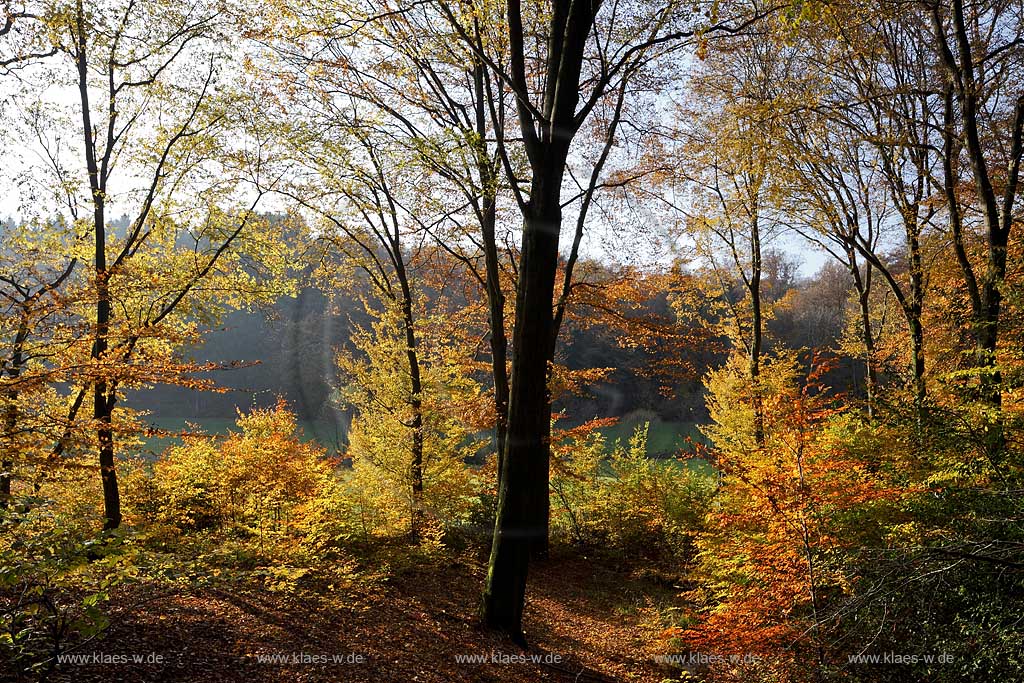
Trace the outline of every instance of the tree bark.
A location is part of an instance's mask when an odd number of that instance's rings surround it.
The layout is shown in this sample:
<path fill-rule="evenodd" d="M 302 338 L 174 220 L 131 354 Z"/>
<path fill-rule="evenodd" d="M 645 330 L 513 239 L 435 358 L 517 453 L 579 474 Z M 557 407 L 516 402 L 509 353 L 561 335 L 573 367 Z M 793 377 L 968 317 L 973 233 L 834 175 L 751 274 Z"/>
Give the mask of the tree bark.
<path fill-rule="evenodd" d="M 112 308 L 109 287 L 110 272 L 107 265 L 105 211 L 106 189 L 106 158 L 102 167 L 96 155 L 95 133 L 92 125 L 89 93 L 87 39 L 88 35 L 83 8 L 80 2 L 77 8 L 76 27 L 76 59 L 86 161 L 93 208 L 94 248 L 94 272 L 96 292 L 95 317 L 95 335 L 90 356 L 95 363 L 97 372 L 103 372 L 99 366 L 109 348 L 109 337 Z M 116 402 L 116 392 L 102 376 L 93 380 L 93 418 L 97 426 L 97 437 L 99 448 L 99 460 L 104 502 L 104 531 L 118 528 L 121 522 L 120 500 L 114 455 L 112 415 Z"/>
<path fill-rule="evenodd" d="M 539 109 L 531 106 L 531 90 L 526 76 L 525 37 L 520 0 L 507 0 L 507 18 L 512 82 L 515 92 L 519 122 L 532 173 L 529 199 L 521 204 L 524 219 L 513 340 L 513 357 L 505 456 L 503 461 L 495 530 L 481 612 L 484 623 L 523 644 L 522 619 L 530 551 L 545 552 L 547 543 L 549 498 L 550 436 L 549 351 L 553 333 L 553 303 L 561 222 L 561 188 L 570 144 L 580 125 L 576 115 L 585 48 L 601 2 L 597 1 L 552 0 L 548 29 L 543 100 Z"/>
<path fill-rule="evenodd" d="M 491 367 L 494 389 L 495 425 L 495 451 L 497 455 L 498 483 L 499 487 L 505 450 L 507 430 L 509 398 L 508 343 L 505 331 L 505 297 L 500 280 L 500 263 L 495 238 L 496 207 L 492 198 L 484 207 L 484 220 L 481 225 L 483 238 L 486 273 L 486 286 L 488 301 L 488 315 L 491 357 Z"/>
<path fill-rule="evenodd" d="M 927 393 L 925 378 L 924 333 L 921 317 L 924 305 L 924 270 L 920 242 L 919 205 L 915 204 L 913 217 L 905 218 L 909 262 L 910 299 L 905 311 L 910 329 L 912 360 L 912 375 L 915 404 L 920 419 Z"/>
<path fill-rule="evenodd" d="M 522 253 L 517 294 L 507 440 L 499 493 L 497 519 L 484 595 L 483 618 L 488 626 L 506 632 L 517 640 L 522 641 L 521 625 L 529 558 L 533 550 L 546 542 L 548 525 L 548 477 L 550 437 L 550 396 L 548 386 L 548 360 L 546 351 L 552 332 L 552 302 L 557 264 L 561 209 L 559 199 L 562 169 L 556 167 L 533 177 L 528 214 L 524 217 Z"/>
<path fill-rule="evenodd" d="M 868 418 L 873 420 L 877 377 L 877 371 L 875 365 L 875 344 L 870 312 L 871 276 L 870 264 L 867 264 L 867 273 L 862 277 L 855 253 L 852 249 L 847 249 L 847 256 L 855 290 L 857 294 L 862 341 L 865 355 L 865 384 Z"/>
<path fill-rule="evenodd" d="M 114 445 L 112 423 L 112 416 L 115 400 L 107 395 L 107 383 L 102 381 L 94 386 L 94 418 L 99 425 L 97 432 L 99 447 L 99 458 L 103 490 L 104 508 L 104 530 L 113 530 L 119 527 L 122 520 L 118 482 L 114 454 Z"/>
<path fill-rule="evenodd" d="M 7 509 L 11 499 L 14 459 L 17 453 L 14 443 L 15 432 L 17 428 L 19 411 L 18 407 L 19 393 L 16 389 L 12 389 L 7 392 L 7 406 L 5 412 L 3 441 L 4 440 L 4 453 L 0 467 L 0 510 Z M 14 343 L 8 375 L 13 381 L 20 377 L 25 362 L 24 353 L 24 346 L 28 336 L 28 309 L 24 308 L 22 312 Z"/>
<path fill-rule="evenodd" d="M 477 139 L 476 152 L 476 163 L 481 186 L 479 215 L 485 266 L 485 287 L 488 303 L 488 318 L 491 354 L 491 366 L 494 389 L 495 425 L 495 451 L 497 455 L 497 475 L 499 488 L 506 441 L 509 398 L 508 345 L 505 327 L 505 296 L 501 281 L 500 258 L 496 235 L 498 178 L 494 163 L 486 142 L 487 130 L 488 94 L 490 90 L 485 87 L 485 66 L 477 59 L 473 71 L 475 103 L 475 122 Z"/>
<path fill-rule="evenodd" d="M 913 310 L 907 317 L 910 328 L 912 363 L 912 376 L 915 405 L 920 413 L 927 395 L 925 379 L 925 364 L 923 336 L 924 332 L 919 310 Z"/>
<path fill-rule="evenodd" d="M 765 439 L 764 409 L 760 382 L 761 356 L 763 341 L 763 319 L 761 295 L 762 261 L 759 225 L 755 207 L 755 216 L 751 223 L 751 276 L 748 282 L 748 288 L 751 299 L 751 340 L 749 358 L 749 366 L 754 414 L 754 435 L 757 448 L 764 448 Z"/>
<path fill-rule="evenodd" d="M 413 417 L 410 426 L 412 433 L 412 442 L 410 456 L 411 513 L 410 524 L 410 537 L 415 542 L 421 538 L 424 516 L 423 500 L 424 482 L 423 472 L 424 464 L 424 448 L 421 371 L 418 354 L 411 288 L 406 270 L 400 245 L 397 240 L 393 243 L 396 272 L 402 294 L 401 304 L 406 345 L 406 355 L 410 380 L 410 406 L 413 412 Z"/>
<path fill-rule="evenodd" d="M 17 408 L 18 392 L 10 391 L 7 396 L 8 405 L 5 411 L 4 428 L 4 455 L 0 467 L 0 510 L 6 510 L 11 500 L 12 488 L 12 469 L 14 465 L 13 458 L 15 454 L 13 446 L 14 431 L 17 425 Z"/>

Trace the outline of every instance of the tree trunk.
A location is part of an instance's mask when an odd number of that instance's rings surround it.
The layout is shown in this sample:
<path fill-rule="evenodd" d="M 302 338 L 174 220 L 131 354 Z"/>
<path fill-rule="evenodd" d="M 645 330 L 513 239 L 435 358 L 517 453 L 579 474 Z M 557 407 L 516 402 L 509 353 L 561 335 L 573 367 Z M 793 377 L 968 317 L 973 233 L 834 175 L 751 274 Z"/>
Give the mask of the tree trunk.
<path fill-rule="evenodd" d="M 13 447 L 14 434 L 17 424 L 17 405 L 18 395 L 16 391 L 9 391 L 7 397 L 8 405 L 5 411 L 4 428 L 4 455 L 0 467 L 0 510 L 6 510 L 11 500 L 12 484 L 12 469 L 14 465 L 13 458 L 15 451 Z"/>
<path fill-rule="evenodd" d="M 497 456 L 498 487 L 500 483 L 506 440 L 509 402 L 508 345 L 505 329 L 505 298 L 500 279 L 500 264 L 495 235 L 496 213 L 496 205 L 493 197 L 485 200 L 483 211 L 482 231 L 486 272 L 486 287 L 488 302 L 491 367 L 494 387 L 495 425 L 495 450 Z"/>
<path fill-rule="evenodd" d="M 17 450 L 14 445 L 14 441 L 18 420 L 18 405 L 19 395 L 17 390 L 12 389 L 7 392 L 7 400 L 8 404 L 5 411 L 3 440 L 4 446 L 4 455 L 0 464 L 0 510 L 7 509 L 11 500 L 12 482 L 12 471 Z M 11 358 L 11 363 L 8 375 L 13 381 L 20 377 L 25 360 L 23 351 L 25 342 L 28 337 L 28 310 L 24 309 L 20 321 Z"/>
<path fill-rule="evenodd" d="M 763 401 L 760 383 L 761 356 L 763 340 L 763 320 L 761 294 L 761 279 L 762 273 L 761 250 L 758 218 L 754 217 L 751 226 L 751 275 L 748 285 L 751 303 L 752 322 L 749 365 L 754 414 L 754 437 L 757 448 L 762 449 L 765 444 L 765 434 Z"/>
<path fill-rule="evenodd" d="M 990 461 L 996 463 L 1001 460 L 1006 447 L 1006 439 L 1002 409 L 1002 378 L 997 358 L 998 328 L 1001 306 L 1001 293 L 999 289 L 1005 269 L 1006 253 L 1005 245 L 1001 247 L 990 245 L 989 267 L 982 290 L 983 309 L 975 314 L 976 339 L 975 360 L 979 375 L 979 392 L 981 401 L 989 408 L 990 418 L 985 425 L 984 445 Z"/>
<path fill-rule="evenodd" d="M 105 377 L 95 379 L 93 391 L 93 417 L 96 424 L 99 449 L 99 458 L 104 500 L 104 530 L 118 529 L 121 522 L 120 500 L 114 455 L 113 412 L 116 402 L 116 392 Z M 112 310 L 109 288 L 109 273 L 106 266 L 104 208 L 102 199 L 97 192 L 94 196 L 95 208 L 95 273 L 97 294 L 96 311 L 96 337 L 92 346 L 91 357 L 97 364 L 97 372 L 103 372 L 99 365 L 109 348 L 109 335 Z"/>
<path fill-rule="evenodd" d="M 919 312 L 915 311 L 907 311 L 907 320 L 910 328 L 911 348 L 911 361 L 912 383 L 915 405 L 919 414 L 922 409 L 927 394 L 924 376 L 925 372 L 925 364 L 923 334 L 924 334 Z"/>
<path fill-rule="evenodd" d="M 513 339 L 513 357 L 507 433 L 494 536 L 482 606 L 482 619 L 488 627 L 508 633 L 515 641 L 523 643 L 522 618 L 530 550 L 546 551 L 548 528 L 550 433 L 549 357 L 554 327 L 553 303 L 561 222 L 561 188 L 571 141 L 581 126 L 577 116 L 585 48 L 601 2 L 552 1 L 546 50 L 543 102 L 538 111 L 530 106 L 531 88 L 526 76 L 525 37 L 520 0 L 510 0 L 506 3 L 512 85 L 515 90 L 520 127 L 532 173 L 529 200 L 521 205 L 524 218 Z"/>
<path fill-rule="evenodd" d="M 475 101 L 476 163 L 480 179 L 480 194 L 481 204 L 479 213 L 483 252 L 485 261 L 485 287 L 488 303 L 488 316 L 491 356 L 491 366 L 494 389 L 495 425 L 495 451 L 497 455 L 497 475 L 499 488 L 507 433 L 509 390 L 507 338 L 505 330 L 505 306 L 506 300 L 501 281 L 500 259 L 496 238 L 498 173 L 487 143 L 488 90 L 485 86 L 486 66 L 476 58 L 473 71 Z"/>
<path fill-rule="evenodd" d="M 114 445 L 112 423 L 112 414 L 115 402 L 112 396 L 108 397 L 106 382 L 98 382 L 94 388 L 94 418 L 99 426 L 97 432 L 99 447 L 99 458 L 103 490 L 104 506 L 104 530 L 113 530 L 119 527 L 122 520 L 119 491 L 114 455 Z"/>
<path fill-rule="evenodd" d="M 105 378 L 96 379 L 93 389 L 93 417 L 96 424 L 104 505 L 104 530 L 113 530 L 119 527 L 122 519 L 114 453 L 113 412 L 116 402 L 116 393 Z M 102 226 L 102 209 L 98 209 L 101 218 L 97 222 L 96 255 L 97 306 L 96 311 L 97 335 L 92 348 L 92 360 L 101 362 L 108 349 L 108 341 L 111 307 L 104 253 L 105 230 Z"/>
<path fill-rule="evenodd" d="M 522 618 L 529 558 L 533 549 L 546 542 L 547 532 L 550 419 L 547 349 L 553 321 L 552 304 L 557 263 L 561 209 L 559 201 L 561 175 L 556 168 L 534 175 L 528 208 L 524 221 L 522 254 L 517 288 L 516 315 L 513 339 L 513 356 L 506 450 L 501 478 L 496 525 L 483 600 L 482 618 L 489 627 L 505 632 L 517 641 L 523 642 Z"/>
<path fill-rule="evenodd" d="M 865 383 L 868 418 L 873 420 L 877 374 L 874 360 L 875 350 L 875 345 L 870 313 L 870 287 L 871 283 L 870 264 L 868 264 L 868 271 L 866 276 L 862 276 L 853 251 L 849 250 L 847 255 L 858 301 L 862 343 L 864 347 L 865 359 Z"/>
<path fill-rule="evenodd" d="M 109 348 L 109 331 L 112 312 L 106 250 L 105 204 L 106 196 L 106 159 L 102 166 L 97 158 L 95 135 L 91 119 L 87 49 L 87 35 L 89 30 L 81 3 L 77 7 L 76 28 L 78 79 L 85 153 L 93 210 L 94 246 L 94 266 L 96 293 L 96 330 L 90 356 L 94 362 L 96 372 L 104 372 L 99 365 Z M 99 449 L 99 459 L 104 501 L 104 530 L 117 529 L 121 522 L 120 499 L 114 457 L 112 415 L 116 402 L 116 392 L 105 377 L 96 376 L 93 380 L 93 417 L 96 424 Z"/>
<path fill-rule="evenodd" d="M 920 232 L 918 208 L 915 204 L 912 220 L 906 222 L 908 229 L 907 236 L 910 266 L 910 304 L 907 311 L 912 347 L 912 375 L 915 404 L 920 419 L 927 393 L 925 378 L 924 333 L 921 317 L 924 304 L 924 270 L 920 242 Z M 913 232 L 908 228 L 914 227 Z"/>
<path fill-rule="evenodd" d="M 424 517 L 423 498 L 424 483 L 423 474 L 423 461 L 424 451 L 421 372 L 419 363 L 411 289 L 405 269 L 400 245 L 394 244 L 396 271 L 403 297 L 402 304 L 403 325 L 406 344 L 406 355 L 410 377 L 410 406 L 413 412 L 413 417 L 410 427 L 412 431 L 412 443 L 410 455 L 410 473 L 412 502 L 410 524 L 410 537 L 415 542 L 421 538 Z"/>

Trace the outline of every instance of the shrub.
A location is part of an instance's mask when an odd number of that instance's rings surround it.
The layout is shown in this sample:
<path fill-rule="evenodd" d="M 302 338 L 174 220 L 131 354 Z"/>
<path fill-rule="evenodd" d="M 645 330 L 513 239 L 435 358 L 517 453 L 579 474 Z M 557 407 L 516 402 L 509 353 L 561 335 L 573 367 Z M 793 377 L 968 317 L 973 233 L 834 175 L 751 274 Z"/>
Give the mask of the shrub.
<path fill-rule="evenodd" d="M 338 400 L 356 413 L 349 432 L 347 454 L 354 464 L 346 482 L 346 495 L 350 498 L 358 532 L 364 539 L 396 537 L 410 533 L 417 519 L 428 527 L 439 524 L 448 534 L 468 524 L 480 505 L 481 485 L 468 464 L 484 445 L 475 435 L 480 431 L 479 414 L 487 399 L 454 347 L 424 334 L 415 351 L 421 381 L 419 391 L 414 393 L 409 368 L 409 353 L 401 310 L 393 305 L 370 311 L 376 320 L 369 327 L 356 329 L 351 336 L 354 349 L 339 353 L 338 361 L 344 383 Z M 413 486 L 413 455 L 417 441 L 422 445 L 421 467 L 422 491 L 416 493 Z M 423 326 L 439 325 L 440 312 L 421 320 Z"/>
<path fill-rule="evenodd" d="M 42 680 L 57 665 L 57 657 L 100 635 L 109 622 L 103 610 L 111 589 L 135 573 L 130 553 L 123 553 L 123 532 L 83 538 L 77 530 L 60 524 L 61 514 L 53 500 L 22 498 L 18 504 L 25 512 L 6 511 L 0 518 L 0 669 L 17 678 Z"/>
<path fill-rule="evenodd" d="M 647 457 L 646 441 L 649 424 L 638 427 L 626 446 L 617 445 L 609 451 L 605 438 L 596 430 L 555 450 L 554 475 L 551 482 L 553 525 L 556 531 L 582 546 L 614 548 L 628 555 L 675 561 L 688 559 L 693 535 L 700 528 L 701 520 L 714 491 L 714 479 L 675 459 L 655 460 Z"/>
<path fill-rule="evenodd" d="M 268 534 L 288 535 L 302 527 L 308 510 L 316 507 L 321 496 L 333 493 L 333 469 L 322 448 L 301 441 L 294 416 L 282 402 L 274 407 L 238 415 L 237 430 L 220 439 L 202 435 L 186 437 L 181 445 L 171 446 L 153 465 L 149 473 L 136 473 L 127 480 L 126 491 L 134 521 L 168 526 L 182 532 L 228 528 L 263 537 Z M 156 514 L 152 521 L 144 520 L 143 515 L 153 510 Z"/>

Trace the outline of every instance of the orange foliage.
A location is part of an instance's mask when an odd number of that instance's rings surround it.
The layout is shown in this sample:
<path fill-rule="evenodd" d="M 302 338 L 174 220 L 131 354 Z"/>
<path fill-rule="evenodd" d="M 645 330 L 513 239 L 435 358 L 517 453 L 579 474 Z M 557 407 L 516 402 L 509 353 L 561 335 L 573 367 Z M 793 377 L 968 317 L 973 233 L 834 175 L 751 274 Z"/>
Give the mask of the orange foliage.
<path fill-rule="evenodd" d="M 838 549 L 857 547 L 871 526 L 852 521 L 875 503 L 895 498 L 899 493 L 883 482 L 870 464 L 861 460 L 849 445 L 843 401 L 820 382 L 830 365 L 815 357 L 808 375 L 801 381 L 793 360 L 777 360 L 767 366 L 762 394 L 765 419 L 765 441 L 762 448 L 743 438 L 725 442 L 718 429 L 744 430 L 744 424 L 729 421 L 736 406 L 747 403 L 728 391 L 737 386 L 726 381 L 729 366 L 711 375 L 708 385 L 722 409 L 712 412 L 718 424 L 707 431 L 716 445 L 712 451 L 723 474 L 720 502 L 709 515 L 710 531 L 699 540 L 699 570 L 707 581 L 694 595 L 703 608 L 690 627 L 671 631 L 697 652 L 725 655 L 760 655 L 762 666 L 778 667 L 784 678 L 800 679 L 801 665 L 815 660 L 823 651 L 831 600 L 848 592 L 852 579 L 845 568 L 829 562 Z"/>

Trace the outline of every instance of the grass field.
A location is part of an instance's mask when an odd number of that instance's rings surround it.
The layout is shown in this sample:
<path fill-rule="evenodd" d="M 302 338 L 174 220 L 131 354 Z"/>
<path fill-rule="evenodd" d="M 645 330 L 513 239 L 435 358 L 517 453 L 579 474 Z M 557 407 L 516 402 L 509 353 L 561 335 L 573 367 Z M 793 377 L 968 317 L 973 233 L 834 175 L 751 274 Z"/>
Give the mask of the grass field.
<path fill-rule="evenodd" d="M 171 434 L 144 438 L 143 452 L 157 453 L 166 447 L 181 442 L 181 437 L 176 435 L 186 432 L 201 433 L 213 435 L 224 435 L 233 430 L 238 431 L 234 418 L 205 417 L 197 418 L 160 418 L 147 420 L 148 424 Z M 299 421 L 298 425 L 301 431 L 303 441 L 313 441 L 327 448 L 332 452 L 338 449 L 344 438 L 346 426 L 323 420 Z"/>
<path fill-rule="evenodd" d="M 647 454 L 653 457 L 661 457 L 673 455 L 682 450 L 694 450 L 687 440 L 699 441 L 703 439 L 694 422 L 678 421 L 663 421 L 653 416 L 626 416 L 617 424 L 601 430 L 610 445 L 617 442 L 625 446 L 637 429 L 645 423 L 649 423 L 647 439 Z"/>
<path fill-rule="evenodd" d="M 601 430 L 611 448 L 617 443 L 625 446 L 639 426 L 649 422 L 647 452 L 650 457 L 668 457 L 682 452 L 694 449 L 687 439 L 698 441 L 703 440 L 694 422 L 676 421 L 665 421 L 648 415 L 639 414 L 625 417 L 617 424 Z M 157 453 L 168 446 L 180 442 L 179 434 L 183 432 L 200 432 L 212 435 L 223 435 L 236 428 L 234 419 L 213 417 L 191 418 L 152 418 L 147 422 L 156 428 L 172 433 L 166 436 L 148 437 L 144 439 L 143 452 Z M 316 442 L 335 452 L 344 441 L 346 425 L 333 423 L 325 420 L 299 421 L 303 440 Z"/>

